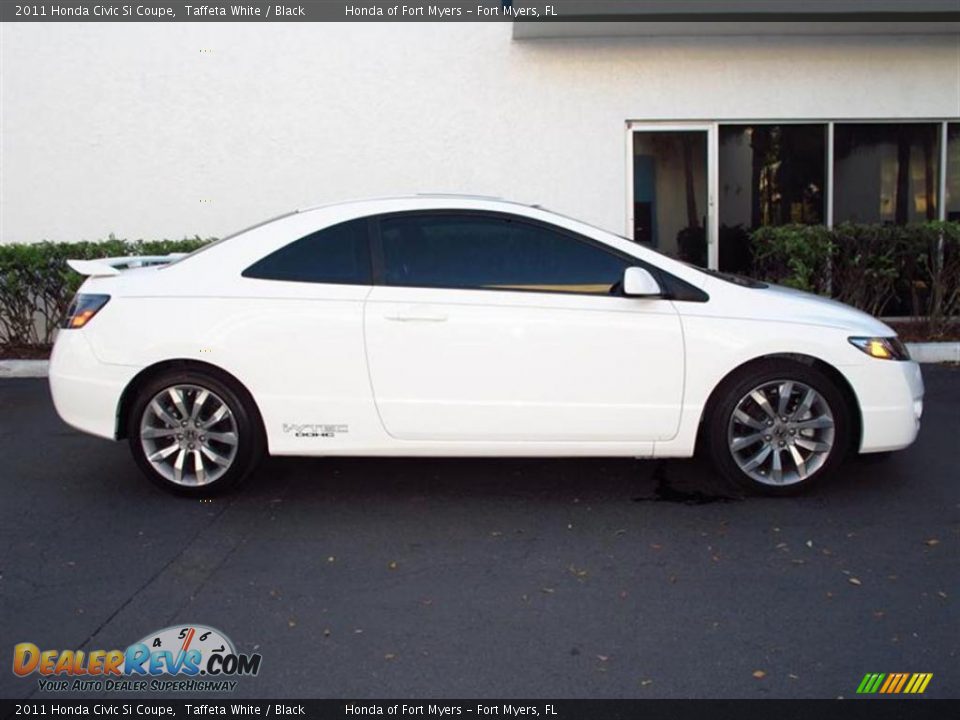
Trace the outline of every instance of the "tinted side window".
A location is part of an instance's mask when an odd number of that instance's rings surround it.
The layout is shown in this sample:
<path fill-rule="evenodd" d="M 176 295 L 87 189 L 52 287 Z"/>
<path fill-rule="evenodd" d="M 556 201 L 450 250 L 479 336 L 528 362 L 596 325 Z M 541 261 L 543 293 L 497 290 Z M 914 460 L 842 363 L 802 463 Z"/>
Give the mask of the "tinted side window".
<path fill-rule="evenodd" d="M 388 217 L 381 220 L 381 234 L 384 257 L 384 275 L 387 285 L 495 289 L 606 294 L 620 281 L 628 262 L 616 255 L 560 232 L 542 226 L 508 218 L 463 215 L 417 214 Z"/>
<path fill-rule="evenodd" d="M 343 284 L 372 284 L 366 218 L 345 222 L 313 233 L 291 243 L 263 258 L 242 272 L 243 277 L 300 282 Z"/>

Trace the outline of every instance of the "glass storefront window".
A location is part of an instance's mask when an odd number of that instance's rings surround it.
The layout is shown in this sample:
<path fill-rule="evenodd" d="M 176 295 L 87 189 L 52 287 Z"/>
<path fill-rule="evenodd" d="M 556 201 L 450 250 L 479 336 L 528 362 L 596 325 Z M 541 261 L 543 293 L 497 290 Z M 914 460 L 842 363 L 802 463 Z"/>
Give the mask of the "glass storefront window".
<path fill-rule="evenodd" d="M 952 221 L 960 221 L 960 123 L 949 123 L 947 127 L 947 143 L 946 196 L 945 201 L 946 219 Z"/>
<path fill-rule="evenodd" d="M 706 224 L 707 220 L 707 132 L 703 130 L 666 131 L 642 131 L 633 133 L 633 236 L 635 240 L 669 255 L 700 266 L 707 266 Z"/>
<path fill-rule="evenodd" d="M 935 123 L 836 123 L 835 128 L 834 167 L 834 222 L 883 223 L 905 224 L 937 219 L 937 186 L 939 167 L 939 125 Z"/>
<path fill-rule="evenodd" d="M 750 270 L 749 232 L 759 227 L 794 223 L 817 224 L 825 221 L 824 191 L 826 176 L 826 144 L 827 126 L 823 124 L 751 124 L 747 125 L 720 125 L 719 130 L 719 265 L 721 270 L 742 273 Z"/>

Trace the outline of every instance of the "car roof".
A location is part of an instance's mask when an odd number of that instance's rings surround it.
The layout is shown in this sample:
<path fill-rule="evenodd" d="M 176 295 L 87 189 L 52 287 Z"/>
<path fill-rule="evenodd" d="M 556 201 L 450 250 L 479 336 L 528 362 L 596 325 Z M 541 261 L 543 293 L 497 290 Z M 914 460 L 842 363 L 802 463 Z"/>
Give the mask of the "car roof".
<path fill-rule="evenodd" d="M 383 201 L 404 200 L 457 200 L 486 202 L 539 209 L 543 209 L 541 205 L 508 200 L 501 197 L 477 194 L 431 192 L 433 193 L 422 193 L 373 197 L 354 198 L 310 205 L 298 208 L 295 212 L 305 212 L 347 204 L 368 203 Z"/>

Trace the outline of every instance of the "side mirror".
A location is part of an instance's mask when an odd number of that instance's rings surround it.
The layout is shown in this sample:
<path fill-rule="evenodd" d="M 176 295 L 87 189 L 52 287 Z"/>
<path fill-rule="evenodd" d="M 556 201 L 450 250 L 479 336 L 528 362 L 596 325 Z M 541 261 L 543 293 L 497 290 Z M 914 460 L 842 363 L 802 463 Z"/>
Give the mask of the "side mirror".
<path fill-rule="evenodd" d="M 630 297 L 655 297 L 663 295 L 659 284 L 649 271 L 640 267 L 627 267 L 624 273 L 623 282 L 623 295 Z"/>

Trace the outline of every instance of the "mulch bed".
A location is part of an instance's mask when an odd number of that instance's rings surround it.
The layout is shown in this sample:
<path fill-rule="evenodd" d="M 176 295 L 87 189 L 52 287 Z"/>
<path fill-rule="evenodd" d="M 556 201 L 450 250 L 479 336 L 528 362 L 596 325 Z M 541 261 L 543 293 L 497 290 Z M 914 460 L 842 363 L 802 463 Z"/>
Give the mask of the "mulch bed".
<path fill-rule="evenodd" d="M 14 345 L 0 344 L 0 359 L 33 359 L 44 360 L 49 359 L 52 346 L 48 345 Z"/>
<path fill-rule="evenodd" d="M 943 342 L 960 341 L 960 322 L 954 322 L 947 327 L 945 331 L 936 336 L 930 336 L 925 322 L 898 322 L 894 321 L 886 323 L 896 331 L 901 340 L 905 342 Z"/>

